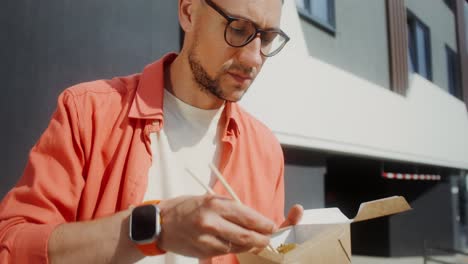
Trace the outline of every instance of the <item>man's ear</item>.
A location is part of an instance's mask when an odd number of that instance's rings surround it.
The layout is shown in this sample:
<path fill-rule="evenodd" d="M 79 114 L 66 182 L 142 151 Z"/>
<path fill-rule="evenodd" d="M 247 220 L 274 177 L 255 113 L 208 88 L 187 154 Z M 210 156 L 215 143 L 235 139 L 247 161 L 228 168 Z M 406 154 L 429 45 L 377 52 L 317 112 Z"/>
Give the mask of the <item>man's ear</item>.
<path fill-rule="evenodd" d="M 186 32 L 190 32 L 194 26 L 193 24 L 194 14 L 194 0 L 179 0 L 179 6 L 178 10 L 179 22 L 182 29 Z"/>

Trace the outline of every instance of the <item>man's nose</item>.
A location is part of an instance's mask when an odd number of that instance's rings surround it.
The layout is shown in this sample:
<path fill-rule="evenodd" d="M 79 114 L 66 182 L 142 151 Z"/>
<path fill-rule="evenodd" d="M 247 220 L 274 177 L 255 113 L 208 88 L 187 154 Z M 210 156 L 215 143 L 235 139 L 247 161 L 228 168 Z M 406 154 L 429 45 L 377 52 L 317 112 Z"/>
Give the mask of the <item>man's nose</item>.
<path fill-rule="evenodd" d="M 239 49 L 238 55 L 238 59 L 240 63 L 246 67 L 253 68 L 258 71 L 258 70 L 261 66 L 263 63 L 263 57 L 261 54 L 261 40 L 259 36 L 256 36 L 249 44 Z"/>

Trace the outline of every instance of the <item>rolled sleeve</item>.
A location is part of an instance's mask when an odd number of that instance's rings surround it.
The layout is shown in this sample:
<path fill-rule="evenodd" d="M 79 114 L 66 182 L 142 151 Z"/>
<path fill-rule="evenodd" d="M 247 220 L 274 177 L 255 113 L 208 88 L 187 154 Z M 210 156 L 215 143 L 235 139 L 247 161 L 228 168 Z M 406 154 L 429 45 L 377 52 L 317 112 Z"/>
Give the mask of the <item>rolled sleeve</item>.
<path fill-rule="evenodd" d="M 51 233 L 58 224 L 41 225 L 24 223 L 10 228 L 8 232 L 12 239 L 5 239 L 5 243 L 2 244 L 2 248 L 0 254 L 0 263 L 48 263 L 47 249 L 48 241 Z"/>
<path fill-rule="evenodd" d="M 47 248 L 49 238 L 55 227 L 59 224 L 76 220 L 76 214 L 84 181 L 82 174 L 84 157 L 80 142 L 79 120 L 73 96 L 70 92 L 66 91 L 59 96 L 57 109 L 52 118 L 48 127 L 31 151 L 27 165 L 21 178 L 17 184 L 5 197 L 0 204 L 0 263 L 48 263 Z"/>

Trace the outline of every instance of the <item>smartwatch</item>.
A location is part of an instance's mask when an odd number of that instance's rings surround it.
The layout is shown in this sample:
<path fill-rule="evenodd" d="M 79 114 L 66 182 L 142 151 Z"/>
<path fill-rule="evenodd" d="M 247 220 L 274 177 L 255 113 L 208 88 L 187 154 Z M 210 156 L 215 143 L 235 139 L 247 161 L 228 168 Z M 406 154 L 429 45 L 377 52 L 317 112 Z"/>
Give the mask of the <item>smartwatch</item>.
<path fill-rule="evenodd" d="M 134 242 L 137 248 L 146 256 L 153 256 L 163 254 L 166 252 L 160 249 L 159 249 L 156 242 L 161 232 L 161 224 L 160 211 L 157 205 L 160 201 L 148 201 L 139 206 L 138 206 L 133 209 L 129 219 L 129 234 L 130 240 Z"/>

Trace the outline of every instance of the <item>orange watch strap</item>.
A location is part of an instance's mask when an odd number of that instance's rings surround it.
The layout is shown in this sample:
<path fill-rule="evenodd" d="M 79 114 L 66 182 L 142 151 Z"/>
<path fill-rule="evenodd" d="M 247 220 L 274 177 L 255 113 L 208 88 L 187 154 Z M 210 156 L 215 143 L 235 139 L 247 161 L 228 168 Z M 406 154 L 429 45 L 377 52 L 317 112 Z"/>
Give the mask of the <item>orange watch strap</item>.
<path fill-rule="evenodd" d="M 146 244 L 136 244 L 137 248 L 146 256 L 154 256 L 161 255 L 166 253 L 166 251 L 159 249 L 156 242 L 152 242 L 154 243 Z"/>
<path fill-rule="evenodd" d="M 160 203 L 160 200 L 147 200 L 149 201 L 145 201 L 140 204 L 141 205 L 156 204 L 156 205 Z"/>
<path fill-rule="evenodd" d="M 165 254 L 166 252 L 158 247 L 156 241 L 153 242 L 148 244 L 136 244 L 137 248 L 146 256 L 153 256 Z M 160 200 L 150 200 L 142 203 L 141 205 L 156 204 L 156 205 L 160 203 Z"/>

